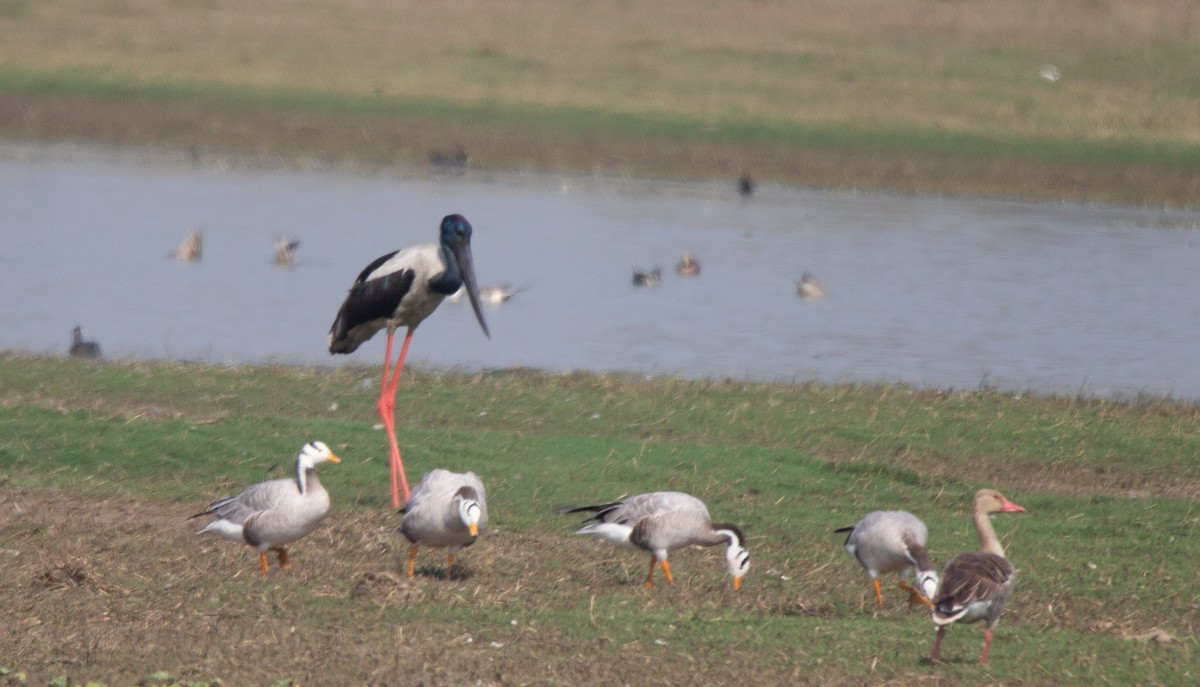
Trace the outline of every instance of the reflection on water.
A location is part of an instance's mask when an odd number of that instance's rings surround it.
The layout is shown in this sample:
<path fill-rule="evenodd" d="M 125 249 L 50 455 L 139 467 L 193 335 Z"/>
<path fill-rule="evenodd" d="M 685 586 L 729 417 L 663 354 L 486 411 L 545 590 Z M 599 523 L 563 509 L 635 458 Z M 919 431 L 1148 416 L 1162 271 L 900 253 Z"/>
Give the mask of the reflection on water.
<path fill-rule="evenodd" d="M 1200 399 L 1200 366 L 1195 365 L 1200 311 L 1198 215 L 1072 205 L 1028 204 L 823 193 L 758 185 L 748 198 L 733 183 L 699 184 L 521 176 L 414 179 L 329 173 L 203 169 L 99 151 L 56 147 L 0 150 L 0 324 L 0 348 L 66 353 L 73 326 L 81 323 L 109 357 L 330 364 L 383 362 L 382 335 L 348 358 L 327 354 L 324 339 L 353 278 L 375 257 L 409 244 L 435 241 L 441 216 L 457 211 L 472 220 L 476 268 L 482 287 L 506 285 L 518 295 L 487 310 L 493 338 L 483 337 L 467 305 L 447 302 L 422 325 L 408 357 L 414 363 L 437 366 L 612 370 L 760 380 L 900 382 L 921 386 L 1051 391 L 1100 395 L 1150 393 Z M 203 257 L 192 264 L 166 258 L 191 228 L 203 232 Z M 808 271 L 826 289 L 825 298 L 800 298 L 797 281 Z M 301 241 L 290 267 L 276 264 L 279 237 Z M 634 287 L 632 273 L 661 267 L 658 288 Z M 687 279 L 673 269 L 687 251 L 704 269 Z"/>

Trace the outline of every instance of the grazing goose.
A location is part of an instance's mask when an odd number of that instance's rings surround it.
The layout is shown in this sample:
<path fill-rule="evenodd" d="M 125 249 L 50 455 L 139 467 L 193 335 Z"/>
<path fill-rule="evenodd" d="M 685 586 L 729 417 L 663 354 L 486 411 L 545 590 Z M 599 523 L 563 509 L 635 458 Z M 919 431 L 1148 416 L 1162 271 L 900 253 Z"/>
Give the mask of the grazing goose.
<path fill-rule="evenodd" d="M 405 515 L 399 530 L 410 543 L 407 562 L 407 575 L 411 578 L 415 573 L 415 563 L 418 547 L 447 548 L 447 578 L 453 568 L 456 552 L 475 543 L 481 531 L 486 528 L 488 516 L 485 490 L 481 481 L 473 472 L 457 473 L 442 469 L 436 469 L 425 474 L 413 490 L 404 511 Z"/>
<path fill-rule="evenodd" d="M 729 574 L 734 578 L 734 589 L 738 590 L 749 567 L 749 555 L 744 547 L 745 537 L 741 530 L 734 524 L 714 524 L 704 503 L 695 497 L 679 492 L 656 492 L 634 496 L 622 501 L 571 509 L 566 513 L 593 512 L 596 522 L 580 529 L 575 533 L 593 535 L 614 544 L 639 548 L 651 553 L 649 573 L 644 585 L 652 588 L 655 565 L 660 565 L 668 584 L 674 584 L 667 557 L 669 550 L 691 545 L 708 546 L 727 544 L 726 559 Z"/>
<path fill-rule="evenodd" d="M 83 337 L 83 329 L 80 325 L 76 325 L 72 332 L 72 343 L 69 349 L 69 355 L 73 357 L 86 358 L 97 358 L 101 357 L 100 345 L 96 341 L 85 340 Z"/>
<path fill-rule="evenodd" d="M 687 277 L 699 275 L 701 268 L 691 252 L 685 252 L 680 261 L 676 266 L 676 271 L 679 275 Z"/>
<path fill-rule="evenodd" d="M 871 576 L 878 607 L 884 606 L 879 575 L 892 572 L 897 573 L 899 586 L 910 594 L 910 604 L 923 603 L 933 609 L 931 598 L 937 589 L 938 577 L 931 562 L 926 544 L 927 529 L 923 522 L 914 515 L 904 511 L 876 511 L 867 514 L 851 527 L 838 528 L 835 532 L 849 532 L 844 547 Z M 910 586 L 906 580 L 913 568 L 917 571 L 917 587 Z"/>
<path fill-rule="evenodd" d="M 956 555 L 945 567 L 934 602 L 933 621 L 938 627 L 936 638 L 930 657 L 935 662 L 939 660 L 940 647 L 947 625 L 955 622 L 968 623 L 986 620 L 985 640 L 979 664 L 986 664 L 994 629 L 1015 586 L 1016 574 L 1014 567 L 1005 557 L 1003 549 L 990 521 L 990 514 L 1025 512 L 1022 507 L 1009 501 L 996 490 L 984 488 L 975 495 L 973 505 L 973 519 L 981 544 L 980 551 Z"/>
<path fill-rule="evenodd" d="M 312 532 L 324 518 L 329 508 L 329 495 L 317 478 L 314 465 L 327 461 L 337 463 L 341 460 L 322 442 L 316 441 L 304 445 L 296 459 L 296 474 L 294 478 L 273 480 L 255 484 L 237 495 L 214 500 L 206 510 L 188 519 L 214 514 L 216 518 L 197 533 L 211 532 L 252 546 L 259 552 L 262 575 L 268 575 L 268 551 L 276 551 L 281 568 L 286 570 L 291 568 L 285 545 L 298 540 Z"/>
<path fill-rule="evenodd" d="M 180 246 L 167 256 L 186 262 L 195 262 L 200 260 L 202 249 L 202 234 L 199 230 L 193 229 L 188 232 Z"/>
<path fill-rule="evenodd" d="M 636 270 L 634 272 L 632 281 L 634 286 L 658 286 L 661 282 L 661 269 L 657 266 L 647 272 Z"/>
<path fill-rule="evenodd" d="M 395 433 L 395 395 L 410 343 L 417 327 L 430 316 L 446 297 L 464 286 L 478 321 L 486 336 L 491 338 L 479 302 L 471 248 L 472 226 L 464 216 L 453 214 L 444 216 L 440 224 L 438 244 L 421 244 L 385 254 L 368 264 L 357 277 L 338 312 L 329 332 L 327 343 L 330 354 L 350 354 L 382 329 L 387 331 L 381 386 L 376 409 L 388 433 L 391 480 L 391 502 L 394 508 L 401 507 L 400 490 L 404 491 L 404 502 L 410 498 L 410 491 Z M 407 329 L 399 355 L 389 379 L 389 367 L 395 332 L 400 326 Z"/>
<path fill-rule="evenodd" d="M 797 292 L 804 300 L 823 298 L 826 294 L 824 289 L 820 283 L 808 272 L 804 272 L 801 278 L 795 281 Z"/>

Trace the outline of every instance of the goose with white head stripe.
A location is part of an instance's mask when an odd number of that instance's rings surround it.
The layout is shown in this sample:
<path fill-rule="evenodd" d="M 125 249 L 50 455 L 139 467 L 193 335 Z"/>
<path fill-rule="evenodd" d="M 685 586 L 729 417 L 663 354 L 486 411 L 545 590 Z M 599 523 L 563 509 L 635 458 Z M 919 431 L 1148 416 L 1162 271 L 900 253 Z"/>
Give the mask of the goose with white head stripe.
<path fill-rule="evenodd" d="M 655 492 L 634 496 L 622 501 L 570 509 L 567 513 L 592 512 L 597 522 L 580 528 L 576 533 L 591 535 L 617 545 L 637 548 L 651 553 L 649 573 L 645 581 L 645 587 L 652 588 L 655 568 L 660 567 L 669 585 L 674 583 L 668 559 L 669 550 L 691 545 L 705 546 L 726 545 L 725 555 L 728 572 L 733 578 L 734 589 L 738 590 L 749 568 L 749 555 L 745 547 L 745 536 L 738 526 L 726 523 L 713 523 L 705 504 L 697 498 L 683 492 Z"/>
<path fill-rule="evenodd" d="M 415 576 L 415 560 L 419 546 L 447 549 L 447 578 L 452 571 L 458 551 L 475 543 L 488 522 L 486 493 L 482 482 L 473 472 L 457 473 L 443 469 L 436 469 L 425 474 L 413 490 L 404 511 L 404 518 L 398 531 L 410 542 L 406 570 L 409 578 Z"/>
<path fill-rule="evenodd" d="M 898 585 L 910 594 L 910 603 L 922 603 L 933 609 L 932 597 L 938 587 L 938 576 L 933 567 L 926 544 L 927 528 L 919 518 L 907 511 L 874 511 L 866 515 L 851 527 L 839 528 L 834 532 L 849 532 L 844 547 L 858 561 L 871 577 L 877 605 L 882 608 L 883 602 L 879 578 L 882 574 L 895 573 L 899 576 Z M 912 570 L 916 570 L 917 586 L 908 585 L 907 578 Z"/>
<path fill-rule="evenodd" d="M 317 477 L 315 466 L 324 462 L 339 463 L 340 459 L 321 441 L 313 441 L 304 445 L 296 459 L 296 473 L 293 478 L 277 479 L 255 484 L 236 495 L 215 500 L 203 511 L 188 519 L 210 515 L 217 517 L 197 533 L 211 532 L 248 545 L 260 553 L 261 573 L 268 575 L 268 551 L 276 551 L 281 569 L 291 569 L 290 560 L 285 546 L 310 534 L 321 523 L 329 509 L 329 495 Z"/>

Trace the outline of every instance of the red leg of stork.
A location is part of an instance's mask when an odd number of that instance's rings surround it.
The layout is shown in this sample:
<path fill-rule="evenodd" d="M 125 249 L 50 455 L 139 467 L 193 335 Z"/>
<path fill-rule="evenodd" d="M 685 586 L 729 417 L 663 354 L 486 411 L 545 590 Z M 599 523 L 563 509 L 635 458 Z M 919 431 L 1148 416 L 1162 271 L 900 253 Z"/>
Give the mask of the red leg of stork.
<path fill-rule="evenodd" d="M 388 433 L 390 460 L 392 507 L 398 509 L 401 505 L 399 491 L 402 486 L 405 503 L 409 499 L 410 491 L 403 466 L 394 427 L 394 397 L 406 355 L 414 329 L 409 327 L 400 354 L 389 380 L 388 371 L 394 334 L 394 330 L 388 330 L 380 397 L 377 404 L 377 409 Z"/>

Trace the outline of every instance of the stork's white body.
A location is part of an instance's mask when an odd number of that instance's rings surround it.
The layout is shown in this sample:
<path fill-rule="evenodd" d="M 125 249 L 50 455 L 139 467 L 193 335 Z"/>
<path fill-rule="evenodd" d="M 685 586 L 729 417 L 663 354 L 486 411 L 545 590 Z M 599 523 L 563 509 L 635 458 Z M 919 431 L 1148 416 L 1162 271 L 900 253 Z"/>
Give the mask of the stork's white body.
<path fill-rule="evenodd" d="M 330 332 L 328 344 L 332 353 L 351 353 L 383 328 L 415 327 L 434 312 L 447 296 L 430 288 L 429 282 L 431 278 L 445 271 L 446 267 L 439 246 L 432 244 L 420 244 L 397 251 L 377 266 L 364 270 L 352 290 L 362 292 L 363 308 L 372 308 L 377 315 L 348 326 L 342 337 L 337 337 L 336 327 Z"/>

